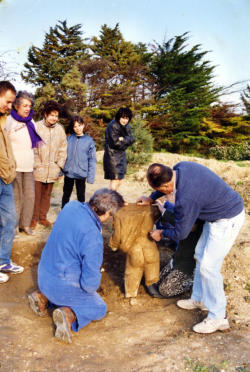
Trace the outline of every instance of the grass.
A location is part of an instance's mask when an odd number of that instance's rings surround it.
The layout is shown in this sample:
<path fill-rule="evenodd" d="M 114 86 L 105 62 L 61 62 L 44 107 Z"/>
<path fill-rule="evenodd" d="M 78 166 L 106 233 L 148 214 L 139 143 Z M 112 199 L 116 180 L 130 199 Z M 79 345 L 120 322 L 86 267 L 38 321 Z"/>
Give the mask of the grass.
<path fill-rule="evenodd" d="M 241 366 L 233 367 L 230 361 L 223 361 L 217 365 L 211 364 L 212 365 L 207 365 L 202 362 L 198 360 L 193 360 L 189 358 L 186 358 L 186 360 L 185 367 L 189 369 L 194 372 L 250 372 L 250 371 L 249 367 L 245 364 Z"/>

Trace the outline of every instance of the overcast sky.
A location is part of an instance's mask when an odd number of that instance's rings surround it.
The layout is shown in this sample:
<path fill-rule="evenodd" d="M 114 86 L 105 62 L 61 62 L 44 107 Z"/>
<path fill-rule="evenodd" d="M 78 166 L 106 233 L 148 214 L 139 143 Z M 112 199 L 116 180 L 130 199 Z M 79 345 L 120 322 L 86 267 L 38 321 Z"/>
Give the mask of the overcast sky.
<path fill-rule="evenodd" d="M 50 26 L 54 27 L 58 20 L 67 20 L 69 26 L 81 23 L 85 38 L 99 35 L 101 25 L 106 24 L 113 28 L 118 22 L 122 33 L 126 41 L 151 43 L 155 41 L 161 42 L 188 31 L 190 34 L 189 45 L 201 44 L 201 49 L 211 51 L 205 57 L 215 65 L 215 80 L 217 84 L 227 86 L 238 81 L 248 80 L 249 85 L 250 70 L 250 0 L 114 0 L 1 0 L 0 5 L 0 55 L 5 52 L 3 57 L 17 71 L 21 71 L 23 64 L 27 59 L 27 53 L 30 46 L 34 45 L 38 47 L 42 46 L 45 34 Z M 16 85 L 18 89 L 25 89 L 25 84 L 17 80 Z M 238 95 L 233 95 L 231 99 L 237 100 Z"/>

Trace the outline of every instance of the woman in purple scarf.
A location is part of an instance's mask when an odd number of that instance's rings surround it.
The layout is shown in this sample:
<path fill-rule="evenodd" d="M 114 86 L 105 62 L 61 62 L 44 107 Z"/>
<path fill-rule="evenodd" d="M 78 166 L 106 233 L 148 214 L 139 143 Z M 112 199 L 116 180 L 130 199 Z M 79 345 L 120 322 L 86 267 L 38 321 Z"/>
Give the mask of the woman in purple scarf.
<path fill-rule="evenodd" d="M 34 121 L 32 121 L 34 100 L 32 95 L 25 91 L 19 91 L 16 97 L 11 114 L 7 117 L 6 128 L 10 138 L 14 155 L 16 162 L 16 178 L 13 183 L 13 187 L 15 202 L 17 213 L 17 233 L 18 235 L 19 229 L 29 235 L 33 234 L 33 231 L 29 228 L 33 213 L 35 196 L 33 171 L 34 163 L 34 154 L 33 149 L 39 145 L 42 141 L 41 137 L 37 134 Z"/>

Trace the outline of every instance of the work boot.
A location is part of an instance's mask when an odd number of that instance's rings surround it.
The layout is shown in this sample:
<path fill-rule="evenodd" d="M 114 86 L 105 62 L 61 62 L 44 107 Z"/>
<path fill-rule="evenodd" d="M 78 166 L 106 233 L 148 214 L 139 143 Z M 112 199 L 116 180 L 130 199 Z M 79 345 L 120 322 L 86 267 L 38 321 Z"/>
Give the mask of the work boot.
<path fill-rule="evenodd" d="M 68 307 L 60 307 L 53 311 L 53 321 L 56 327 L 55 336 L 55 337 L 68 343 L 72 343 L 72 337 L 71 332 L 72 324 L 76 319 L 76 317 L 73 311 Z"/>
<path fill-rule="evenodd" d="M 39 220 L 39 224 L 40 224 L 46 227 L 51 227 L 52 224 L 46 219 L 41 219 L 43 220 Z"/>
<path fill-rule="evenodd" d="M 38 290 L 35 291 L 28 295 L 28 298 L 31 309 L 39 316 L 43 317 L 47 315 L 48 315 L 47 309 L 48 299 Z"/>

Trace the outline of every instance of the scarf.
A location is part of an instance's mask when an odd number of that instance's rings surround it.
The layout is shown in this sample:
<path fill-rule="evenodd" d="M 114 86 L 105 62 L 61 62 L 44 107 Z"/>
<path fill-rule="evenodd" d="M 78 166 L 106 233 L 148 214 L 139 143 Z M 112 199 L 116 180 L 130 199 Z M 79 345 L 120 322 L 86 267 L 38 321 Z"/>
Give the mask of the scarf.
<path fill-rule="evenodd" d="M 33 116 L 34 111 L 32 109 L 30 112 L 28 116 L 23 118 L 13 109 L 11 111 L 11 116 L 17 121 L 25 123 L 27 127 L 30 137 L 32 144 L 32 148 L 38 147 L 39 143 L 42 143 L 43 141 L 42 139 L 36 131 L 35 128 L 34 123 L 31 121 Z"/>

